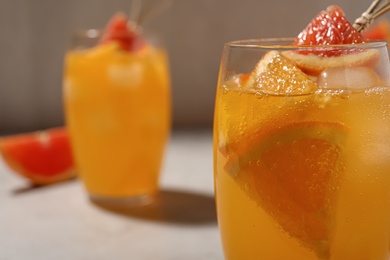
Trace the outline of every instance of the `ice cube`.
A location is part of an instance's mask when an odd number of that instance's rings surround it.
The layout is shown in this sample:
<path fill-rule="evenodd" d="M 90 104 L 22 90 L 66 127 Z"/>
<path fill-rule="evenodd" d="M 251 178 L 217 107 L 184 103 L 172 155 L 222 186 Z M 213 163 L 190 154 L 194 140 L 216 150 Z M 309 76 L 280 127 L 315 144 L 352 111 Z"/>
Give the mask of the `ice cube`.
<path fill-rule="evenodd" d="M 317 83 L 320 88 L 335 89 L 345 89 L 360 90 L 369 88 L 377 86 L 379 83 L 379 79 L 375 71 L 370 68 L 366 67 L 336 67 L 334 68 L 327 68 L 318 76 Z"/>
<path fill-rule="evenodd" d="M 143 67 L 141 63 L 135 62 L 131 62 L 133 63 L 125 64 L 111 64 L 108 69 L 108 74 L 109 78 L 113 83 L 118 85 L 121 86 L 135 86 L 133 87 L 140 85 L 143 75 Z"/>

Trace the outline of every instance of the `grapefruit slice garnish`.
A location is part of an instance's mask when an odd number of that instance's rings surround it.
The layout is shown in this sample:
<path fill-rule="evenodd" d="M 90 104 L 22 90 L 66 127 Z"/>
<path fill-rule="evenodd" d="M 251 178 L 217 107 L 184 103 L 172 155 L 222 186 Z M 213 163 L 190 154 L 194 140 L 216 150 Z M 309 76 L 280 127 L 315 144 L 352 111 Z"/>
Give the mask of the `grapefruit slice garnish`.
<path fill-rule="evenodd" d="M 317 89 L 317 85 L 292 62 L 277 51 L 269 51 L 259 62 L 251 75 L 251 79 L 246 80 L 246 89 L 255 86 L 255 91 L 260 91 L 264 93 L 275 95 L 302 95 L 312 93 Z"/>
<path fill-rule="evenodd" d="M 376 62 L 379 56 L 379 51 L 372 49 L 353 48 L 338 47 L 339 44 L 361 44 L 367 41 L 363 35 L 355 29 L 349 21 L 345 17 L 344 13 L 340 7 L 334 5 L 327 8 L 327 10 L 319 13 L 303 31 L 299 34 L 293 45 L 311 46 L 312 45 L 324 45 L 324 48 L 308 49 L 303 48 L 298 51 L 286 51 L 282 54 L 294 61 L 305 73 L 312 75 L 317 75 L 326 68 L 348 66 L 373 66 Z"/>
<path fill-rule="evenodd" d="M 294 43 L 296 45 L 321 45 L 344 44 L 357 44 L 366 42 L 366 40 L 362 34 L 355 29 L 351 23 L 347 20 L 343 11 L 339 6 L 333 5 L 327 8 L 326 11 L 321 11 L 297 37 Z M 329 52 L 320 52 L 316 55 L 325 56 L 336 56 L 343 53 Z"/>
<path fill-rule="evenodd" d="M 7 165 L 15 172 L 37 184 L 48 184 L 65 180 L 72 178 L 76 176 L 71 149 L 66 129 L 62 128 L 53 128 L 45 131 L 30 133 L 19 134 L 0 138 L 0 152 Z"/>
<path fill-rule="evenodd" d="M 307 55 L 292 51 L 286 51 L 282 54 L 294 62 L 301 70 L 309 75 L 318 75 L 324 70 L 328 68 L 344 67 L 351 66 L 359 66 L 372 67 L 376 64 L 379 57 L 379 52 L 374 49 L 368 49 L 361 52 L 348 54 L 335 57 L 323 57 L 312 54 L 307 54 Z"/>
<path fill-rule="evenodd" d="M 278 126 L 274 124 L 269 126 L 261 126 L 241 138 L 239 146 L 232 145 L 235 151 L 227 156 L 228 160 L 224 169 L 232 176 L 245 193 L 269 214 L 280 227 L 291 236 L 299 240 L 301 244 L 312 249 L 321 259 L 329 255 L 329 240 L 332 221 L 330 213 L 338 182 L 343 170 L 343 149 L 348 130 L 346 126 L 340 123 L 314 122 L 294 122 L 286 125 Z"/>
<path fill-rule="evenodd" d="M 114 42 L 118 44 L 121 50 L 128 51 L 136 51 L 141 50 L 145 43 L 140 34 L 135 31 L 135 29 L 131 28 L 125 15 L 121 13 L 116 13 L 111 19 L 108 23 L 104 31 L 103 35 L 101 39 L 100 44 L 105 44 Z"/>

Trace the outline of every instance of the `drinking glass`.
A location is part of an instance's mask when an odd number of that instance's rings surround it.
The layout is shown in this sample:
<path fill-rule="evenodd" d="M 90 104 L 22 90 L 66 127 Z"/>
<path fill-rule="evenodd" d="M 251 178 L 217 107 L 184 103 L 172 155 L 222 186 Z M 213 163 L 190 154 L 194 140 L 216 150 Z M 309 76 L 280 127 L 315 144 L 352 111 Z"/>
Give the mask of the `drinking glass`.
<path fill-rule="evenodd" d="M 170 81 L 167 54 L 156 35 L 149 39 L 145 33 L 146 44 L 143 48 L 139 48 L 135 51 L 122 50 L 118 44 L 99 44 L 103 32 L 95 30 L 77 31 L 72 40 L 72 48 L 66 53 L 63 90 L 64 94 L 65 116 L 77 168 L 81 179 L 91 199 L 101 203 L 115 203 L 131 205 L 143 204 L 151 202 L 158 192 L 158 184 L 165 148 L 170 132 Z"/>
<path fill-rule="evenodd" d="M 225 258 L 231 260 L 254 259 L 389 259 L 390 201 L 390 67 L 386 42 L 374 41 L 362 44 L 314 46 L 292 46 L 294 39 L 261 39 L 230 42 L 225 44 L 222 56 L 216 98 L 214 124 L 214 170 L 217 214 Z"/>

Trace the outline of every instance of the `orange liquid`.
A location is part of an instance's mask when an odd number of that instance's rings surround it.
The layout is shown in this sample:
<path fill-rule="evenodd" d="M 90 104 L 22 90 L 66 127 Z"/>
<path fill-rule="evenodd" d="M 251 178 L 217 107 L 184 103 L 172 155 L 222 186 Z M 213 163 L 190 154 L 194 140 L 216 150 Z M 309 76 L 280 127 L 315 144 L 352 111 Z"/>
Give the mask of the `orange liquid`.
<path fill-rule="evenodd" d="M 76 163 L 81 178 L 90 194 L 107 197 L 125 197 L 149 195 L 157 192 L 159 175 L 166 143 L 169 136 L 170 124 L 170 90 L 169 75 L 166 55 L 164 51 L 148 47 L 136 53 L 124 52 L 116 49 L 116 45 L 105 45 L 84 52 L 78 51 L 72 51 L 67 54 L 66 59 L 64 90 L 64 95 L 66 118 L 67 125 L 70 135 Z"/>
<path fill-rule="evenodd" d="M 369 260 L 389 259 L 390 181 L 390 137 L 390 91 L 386 88 L 363 92 L 354 93 L 344 96 L 335 94 L 298 96 L 294 97 L 260 95 L 247 92 L 241 92 L 228 82 L 221 82 L 217 92 L 214 128 L 214 138 L 215 184 L 218 219 L 226 260 L 255 259 L 356 259 Z M 275 182 L 261 184 L 260 175 L 266 175 L 256 158 L 261 156 L 255 149 L 242 153 L 251 144 L 255 143 L 261 134 L 252 134 L 254 129 L 265 129 L 273 127 L 279 129 L 307 122 L 314 122 L 321 127 L 336 124 L 345 127 L 345 142 L 338 156 L 341 166 L 330 170 L 330 181 L 321 180 L 317 183 L 326 187 L 324 198 L 317 199 L 324 205 L 309 228 L 295 224 L 310 214 L 309 209 L 280 207 L 296 195 L 299 199 L 300 186 L 305 187 L 300 178 L 285 180 L 281 174 Z M 310 148 L 296 150 L 295 158 L 313 158 Z M 297 131 L 313 138 L 325 139 L 313 129 L 313 133 L 308 133 L 311 129 Z M 293 159 L 286 157 L 280 164 L 282 169 L 287 165 L 294 165 Z M 328 165 L 331 156 L 327 155 L 323 161 L 319 158 L 316 164 Z M 256 188 L 266 188 L 270 185 L 268 198 Z M 241 152 L 238 162 L 233 168 L 231 161 Z M 289 132 L 280 138 L 293 138 Z M 276 190 L 281 192 L 279 197 L 271 193 Z M 321 229 L 321 221 L 324 217 L 325 228 Z M 298 188 L 293 193 L 289 192 L 294 188 Z M 292 166 L 290 173 L 295 174 Z M 290 194 L 287 198 L 283 193 Z M 332 139 L 333 134 L 327 139 Z"/>

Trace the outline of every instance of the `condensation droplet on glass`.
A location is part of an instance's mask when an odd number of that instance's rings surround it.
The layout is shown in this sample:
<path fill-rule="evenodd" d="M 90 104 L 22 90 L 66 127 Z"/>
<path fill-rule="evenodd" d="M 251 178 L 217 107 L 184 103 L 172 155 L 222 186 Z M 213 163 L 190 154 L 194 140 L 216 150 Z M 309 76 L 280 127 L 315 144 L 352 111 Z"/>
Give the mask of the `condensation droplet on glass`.
<path fill-rule="evenodd" d="M 259 91 L 258 91 L 256 92 L 255 93 L 255 97 L 258 99 L 260 99 L 264 97 L 264 96 L 263 92 Z"/>
<path fill-rule="evenodd" d="M 352 93 L 351 90 L 340 90 L 339 95 L 340 98 L 344 99 L 348 99 L 350 98 Z"/>
<path fill-rule="evenodd" d="M 229 90 L 230 89 L 226 86 L 228 85 L 224 85 L 222 86 L 223 94 L 226 94 Z"/>

